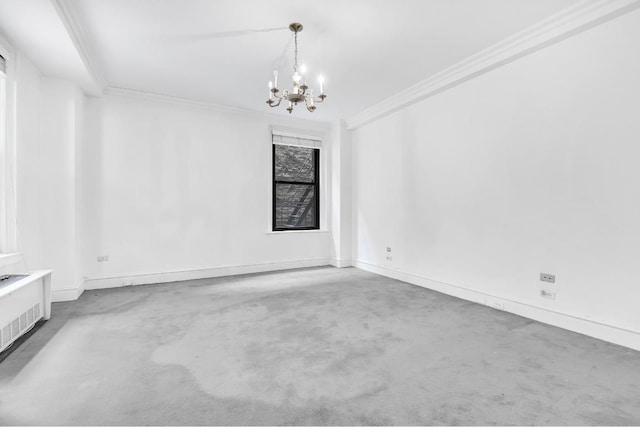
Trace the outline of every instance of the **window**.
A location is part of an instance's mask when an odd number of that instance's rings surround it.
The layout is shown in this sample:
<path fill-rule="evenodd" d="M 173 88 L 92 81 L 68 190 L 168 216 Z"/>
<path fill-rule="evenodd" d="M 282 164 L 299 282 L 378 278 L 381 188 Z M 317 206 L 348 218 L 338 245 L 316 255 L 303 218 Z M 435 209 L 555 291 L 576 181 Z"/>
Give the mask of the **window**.
<path fill-rule="evenodd" d="M 320 141 L 316 140 L 277 134 L 273 133 L 273 231 L 308 230 L 319 229 L 320 208 L 319 203 L 319 173 Z"/>

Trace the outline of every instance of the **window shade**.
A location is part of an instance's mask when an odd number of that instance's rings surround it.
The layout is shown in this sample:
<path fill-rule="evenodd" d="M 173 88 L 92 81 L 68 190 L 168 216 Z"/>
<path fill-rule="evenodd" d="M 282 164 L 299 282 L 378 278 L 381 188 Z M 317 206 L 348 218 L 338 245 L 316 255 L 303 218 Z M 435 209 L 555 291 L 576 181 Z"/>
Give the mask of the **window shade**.
<path fill-rule="evenodd" d="M 1 54 L 0 56 L 0 73 L 5 74 L 6 74 L 7 70 L 7 67 L 6 60 Z"/>
<path fill-rule="evenodd" d="M 273 132 L 272 136 L 273 144 L 280 145 L 298 146 L 302 147 L 315 148 L 321 148 L 321 140 L 318 138 L 304 137 Z"/>

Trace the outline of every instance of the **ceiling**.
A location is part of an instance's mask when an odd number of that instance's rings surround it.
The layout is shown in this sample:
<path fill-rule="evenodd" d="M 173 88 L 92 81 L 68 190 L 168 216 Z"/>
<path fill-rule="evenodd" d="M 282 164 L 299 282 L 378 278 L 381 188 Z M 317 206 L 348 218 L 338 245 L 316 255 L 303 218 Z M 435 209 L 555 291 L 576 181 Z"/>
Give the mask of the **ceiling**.
<path fill-rule="evenodd" d="M 271 110 L 266 104 L 267 84 L 275 67 L 280 70 L 279 81 L 281 88 L 292 72 L 293 52 L 292 33 L 286 28 L 290 22 L 301 22 L 305 28 L 299 35 L 299 62 L 307 66 L 311 82 L 316 86 L 316 75 L 323 74 L 327 101 L 312 115 L 298 106 L 293 115 L 325 121 L 349 117 L 491 45 L 578 2 L 574 0 L 186 0 L 0 0 L 0 32 L 21 50 L 46 74 L 65 77 L 77 75 L 78 60 L 86 66 L 87 58 L 68 58 L 69 43 L 73 44 L 60 19 L 60 5 L 72 12 L 86 51 L 108 86 L 130 89 L 255 110 L 288 114 L 282 106 Z"/>
<path fill-rule="evenodd" d="M 62 78 L 76 82 L 89 94 L 98 94 L 100 90 L 87 70 L 65 26 L 59 17 L 53 3 L 48 0 L 0 0 L 0 35 L 8 39 L 9 43 L 26 55 L 39 69 L 43 75 Z"/>

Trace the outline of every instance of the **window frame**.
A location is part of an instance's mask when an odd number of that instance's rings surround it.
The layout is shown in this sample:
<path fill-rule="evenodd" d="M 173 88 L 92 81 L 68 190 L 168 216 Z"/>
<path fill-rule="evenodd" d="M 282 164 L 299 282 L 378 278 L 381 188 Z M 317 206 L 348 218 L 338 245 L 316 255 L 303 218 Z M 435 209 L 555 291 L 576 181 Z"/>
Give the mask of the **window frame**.
<path fill-rule="evenodd" d="M 272 232 L 304 231 L 315 230 L 320 230 L 321 226 L 320 210 L 320 199 L 320 148 L 304 147 L 298 147 L 313 150 L 314 179 L 313 183 L 305 182 L 281 180 L 276 180 L 276 146 L 281 144 L 276 144 L 272 142 L 272 226 L 271 228 Z M 281 227 L 277 227 L 277 218 L 276 214 L 277 206 L 277 184 L 285 184 L 313 186 L 314 192 L 314 203 L 315 225 L 311 226 Z"/>

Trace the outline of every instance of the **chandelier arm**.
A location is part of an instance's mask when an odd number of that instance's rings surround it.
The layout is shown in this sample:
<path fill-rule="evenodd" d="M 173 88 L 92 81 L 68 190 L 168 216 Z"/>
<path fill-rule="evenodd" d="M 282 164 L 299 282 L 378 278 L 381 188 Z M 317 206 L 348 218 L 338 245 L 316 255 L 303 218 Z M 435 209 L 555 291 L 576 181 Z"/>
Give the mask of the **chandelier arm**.
<path fill-rule="evenodd" d="M 309 112 L 311 112 L 315 111 L 316 108 L 313 103 L 313 97 L 309 96 L 308 96 L 304 98 L 304 100 L 306 108 Z"/>

